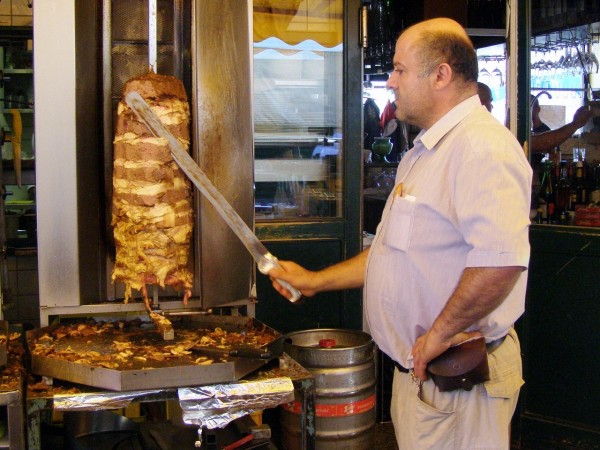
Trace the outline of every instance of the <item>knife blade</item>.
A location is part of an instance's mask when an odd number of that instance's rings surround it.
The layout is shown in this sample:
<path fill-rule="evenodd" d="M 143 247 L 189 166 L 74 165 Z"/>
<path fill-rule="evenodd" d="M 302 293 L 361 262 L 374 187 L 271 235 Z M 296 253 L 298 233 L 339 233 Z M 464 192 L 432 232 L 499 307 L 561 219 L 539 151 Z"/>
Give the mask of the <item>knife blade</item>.
<path fill-rule="evenodd" d="M 208 199 L 215 209 L 236 235 L 247 249 L 255 261 L 260 272 L 266 275 L 274 268 L 282 268 L 275 256 L 270 253 L 239 215 L 216 188 L 193 159 L 183 148 L 177 139 L 163 124 L 147 103 L 138 92 L 133 91 L 126 95 L 125 100 L 128 105 L 155 136 L 165 138 L 169 144 L 173 158 L 182 170 L 190 179 L 203 195 Z M 300 299 L 302 293 L 283 280 L 276 280 L 290 292 L 291 296 L 288 300 L 295 302 Z"/>

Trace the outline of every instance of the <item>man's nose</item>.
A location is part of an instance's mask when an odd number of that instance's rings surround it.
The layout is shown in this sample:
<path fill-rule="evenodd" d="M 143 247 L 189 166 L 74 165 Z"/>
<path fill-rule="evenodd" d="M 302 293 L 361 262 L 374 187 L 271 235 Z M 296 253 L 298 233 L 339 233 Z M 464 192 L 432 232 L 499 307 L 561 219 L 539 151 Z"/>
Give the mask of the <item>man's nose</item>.
<path fill-rule="evenodd" d="M 394 78 L 394 72 L 392 72 L 388 78 L 386 82 L 386 89 L 389 90 L 393 90 L 395 85 Z"/>

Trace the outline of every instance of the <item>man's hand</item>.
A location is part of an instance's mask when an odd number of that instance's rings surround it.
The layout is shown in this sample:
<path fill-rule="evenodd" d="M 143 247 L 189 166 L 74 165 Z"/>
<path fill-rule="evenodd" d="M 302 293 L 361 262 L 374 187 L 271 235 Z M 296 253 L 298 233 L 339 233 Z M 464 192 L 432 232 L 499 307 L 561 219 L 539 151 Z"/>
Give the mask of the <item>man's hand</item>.
<path fill-rule="evenodd" d="M 467 332 L 463 332 L 456 334 L 446 341 L 437 335 L 430 330 L 426 333 L 418 338 L 413 347 L 412 352 L 415 375 L 422 381 L 426 381 L 428 378 L 426 371 L 427 364 L 436 357 L 451 347 L 459 344 L 469 339 L 482 336 L 479 331 Z"/>
<path fill-rule="evenodd" d="M 288 299 L 291 294 L 275 280 L 279 279 L 287 282 L 293 287 L 299 290 L 305 297 L 311 297 L 320 292 L 356 288 L 362 287 L 364 283 L 365 269 L 369 250 L 368 249 L 349 259 L 317 271 L 308 270 L 297 264 L 291 261 L 278 261 L 283 269 L 273 268 L 269 273 L 274 289 Z"/>
<path fill-rule="evenodd" d="M 573 117 L 573 121 L 572 122 L 578 129 L 586 125 L 586 124 L 594 115 L 593 109 L 589 106 L 583 106 L 578 108 L 575 113 Z"/>
<path fill-rule="evenodd" d="M 582 106 L 576 110 L 572 121 L 557 129 L 547 131 L 539 133 L 531 134 L 530 149 L 533 152 L 546 152 L 550 151 L 555 147 L 561 145 L 564 141 L 570 137 L 580 128 L 586 125 L 586 124 L 594 115 L 594 108 L 587 106 Z"/>
<path fill-rule="evenodd" d="M 444 308 L 433 324 L 430 330 L 416 340 L 412 350 L 414 369 L 415 374 L 423 381 L 427 379 L 426 367 L 429 362 L 449 348 L 471 338 L 481 336 L 480 331 L 466 332 L 462 331 L 472 326 L 479 320 L 486 316 L 499 306 L 514 286 L 523 270 L 522 266 L 507 266 L 503 267 L 469 267 L 465 269 L 457 287 Z"/>
<path fill-rule="evenodd" d="M 279 263 L 283 269 L 274 268 L 268 273 L 275 290 L 288 299 L 291 294 L 287 289 L 280 285 L 276 280 L 279 279 L 287 282 L 301 292 L 303 296 L 311 297 L 318 292 L 315 288 L 315 284 L 316 272 L 310 271 L 291 261 L 279 261 Z"/>

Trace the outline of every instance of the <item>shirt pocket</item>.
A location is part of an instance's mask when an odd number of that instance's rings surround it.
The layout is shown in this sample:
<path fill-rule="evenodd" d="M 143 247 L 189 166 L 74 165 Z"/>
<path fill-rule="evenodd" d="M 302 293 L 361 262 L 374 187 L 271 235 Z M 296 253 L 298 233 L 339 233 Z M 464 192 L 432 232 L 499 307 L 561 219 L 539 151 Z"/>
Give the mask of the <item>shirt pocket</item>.
<path fill-rule="evenodd" d="M 408 250 L 410 243 L 410 238 L 413 225 L 416 205 L 416 197 L 409 195 L 396 196 L 391 203 L 385 234 L 383 241 L 386 246 L 402 251 Z"/>

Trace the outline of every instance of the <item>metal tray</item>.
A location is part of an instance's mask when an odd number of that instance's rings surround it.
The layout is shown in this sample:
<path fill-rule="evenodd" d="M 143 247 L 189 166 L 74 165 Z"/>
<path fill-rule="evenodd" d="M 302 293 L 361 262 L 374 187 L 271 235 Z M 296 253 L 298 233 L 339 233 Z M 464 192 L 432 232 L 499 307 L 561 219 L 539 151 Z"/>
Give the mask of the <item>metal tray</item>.
<path fill-rule="evenodd" d="M 241 354 L 250 349 L 246 346 L 236 346 L 226 349 L 209 346 L 192 351 L 194 357 L 209 354 L 215 361 L 209 365 L 196 365 L 190 357 L 174 357 L 164 361 L 147 360 L 143 362 L 129 361 L 127 369 L 116 369 L 33 354 L 35 343 L 45 334 L 51 335 L 61 324 L 28 331 L 27 336 L 28 347 L 31 354 L 32 373 L 75 383 L 117 391 L 167 388 L 231 382 L 237 380 L 259 368 L 275 357 L 281 355 L 282 339 L 280 334 L 252 318 L 228 316 L 199 316 L 172 320 L 175 331 L 175 340 L 164 341 L 151 322 L 132 329 L 126 327 L 121 331 L 88 336 L 65 337 L 53 342 L 55 351 L 65 350 L 69 347 L 78 354 L 92 350 L 104 355 L 114 354 L 113 341 L 118 340 L 124 342 L 140 342 L 158 348 L 162 346 L 177 346 L 185 330 L 199 330 L 220 328 L 229 332 L 241 332 L 253 330 L 260 330 L 272 336 L 272 340 L 259 349 L 255 348 L 256 356 L 251 357 L 229 356 L 228 350 L 242 350 Z"/>

